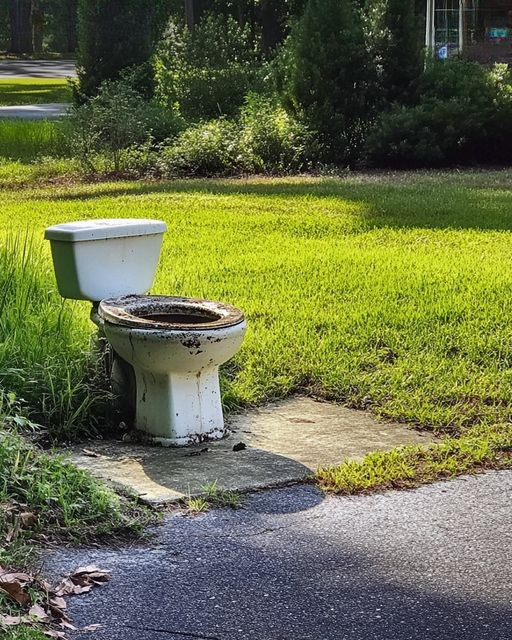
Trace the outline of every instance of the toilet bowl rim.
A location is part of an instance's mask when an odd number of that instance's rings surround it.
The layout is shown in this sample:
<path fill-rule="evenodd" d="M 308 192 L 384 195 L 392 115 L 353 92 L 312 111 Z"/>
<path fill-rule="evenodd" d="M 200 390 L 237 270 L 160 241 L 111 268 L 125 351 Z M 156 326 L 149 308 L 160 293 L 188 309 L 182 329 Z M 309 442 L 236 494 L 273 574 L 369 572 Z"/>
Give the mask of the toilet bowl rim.
<path fill-rule="evenodd" d="M 245 322 L 244 314 L 240 309 L 228 304 L 206 299 L 156 295 L 130 295 L 102 300 L 98 307 L 98 315 L 107 323 L 137 329 L 161 331 L 177 331 L 181 330 L 192 331 L 201 331 L 231 327 Z M 177 310 L 185 308 L 195 311 L 218 316 L 216 320 L 209 320 L 202 323 L 174 323 L 160 322 L 144 318 L 136 314 L 150 311 L 171 312 L 173 308 Z"/>

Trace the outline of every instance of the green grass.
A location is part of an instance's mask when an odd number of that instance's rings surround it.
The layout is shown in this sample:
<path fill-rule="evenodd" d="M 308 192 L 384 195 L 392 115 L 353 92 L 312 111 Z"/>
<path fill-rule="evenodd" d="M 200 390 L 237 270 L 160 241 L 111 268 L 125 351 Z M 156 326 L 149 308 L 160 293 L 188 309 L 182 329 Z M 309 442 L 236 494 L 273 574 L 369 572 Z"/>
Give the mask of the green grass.
<path fill-rule="evenodd" d="M 66 78 L 14 78 L 12 79 L 0 79 L 0 106 L 24 105 L 67 102 L 71 101 L 71 92 Z"/>
<path fill-rule="evenodd" d="M 203 495 L 188 498 L 185 502 L 187 509 L 190 513 L 203 513 L 213 508 L 228 508 L 236 509 L 240 507 L 242 503 L 241 495 L 235 491 L 218 488 L 217 481 L 213 481 L 202 487 Z"/>
<path fill-rule="evenodd" d="M 153 520 L 149 511 L 137 507 L 134 501 L 121 497 L 83 471 L 76 468 L 61 457 L 42 452 L 13 430 L 14 421 L 20 421 L 27 426 L 19 411 L 18 404 L 2 394 L 2 418 L 0 428 L 0 536 L 2 543 L 0 550 L 0 566 L 15 569 L 35 567 L 37 546 L 50 542 L 62 542 L 85 543 L 102 536 L 116 537 L 139 534 L 144 526 Z M 0 623 L 0 635 L 11 640 L 25 640 L 41 638 L 37 630 L 21 626 L 11 629 L 2 629 Z M 0 593 L 0 614 L 18 615 L 26 612 L 6 596 Z M 34 605 L 41 596 L 37 589 L 31 589 L 29 594 Z"/>
<path fill-rule="evenodd" d="M 0 160 L 22 161 L 26 163 L 31 163 L 42 157 L 58 156 L 63 154 L 64 143 L 63 138 L 60 134 L 60 124 L 52 120 L 32 120 L 0 118 Z"/>
<path fill-rule="evenodd" d="M 512 418 L 512 208 L 511 171 L 481 172 L 355 175 L 340 179 L 265 179 L 160 183 L 124 182 L 18 190 L 4 188 L 0 218 L 11 230 L 31 228 L 40 265 L 35 268 L 51 298 L 57 304 L 48 246 L 41 241 L 44 226 L 73 219 L 116 216 L 162 218 L 169 225 L 154 292 L 220 299 L 244 308 L 249 328 L 241 352 L 224 368 L 222 378 L 223 402 L 228 409 L 252 405 L 298 392 L 317 395 L 355 408 L 367 408 L 381 418 L 406 422 L 457 436 L 474 427 L 505 423 Z M 75 305 L 63 349 L 53 354 L 55 343 L 42 341 L 36 358 L 15 357 L 13 367 L 25 370 L 23 381 L 10 376 L 9 385 L 24 397 L 37 364 L 54 358 L 55 367 L 50 380 L 62 380 L 69 361 L 64 358 L 69 344 L 84 373 L 89 334 L 88 305 Z M 48 399 L 50 381 L 39 378 L 38 389 Z M 24 334 L 26 343 L 40 330 L 36 321 Z M 72 430 L 89 412 L 86 408 L 67 430 Z M 64 303 L 63 313 L 69 313 L 73 303 Z M 71 394 L 70 408 L 81 402 Z"/>
<path fill-rule="evenodd" d="M 33 628 L 24 626 L 4 630 L 2 636 L 3 640 L 47 640 L 48 636 L 43 634 L 43 632 Z"/>

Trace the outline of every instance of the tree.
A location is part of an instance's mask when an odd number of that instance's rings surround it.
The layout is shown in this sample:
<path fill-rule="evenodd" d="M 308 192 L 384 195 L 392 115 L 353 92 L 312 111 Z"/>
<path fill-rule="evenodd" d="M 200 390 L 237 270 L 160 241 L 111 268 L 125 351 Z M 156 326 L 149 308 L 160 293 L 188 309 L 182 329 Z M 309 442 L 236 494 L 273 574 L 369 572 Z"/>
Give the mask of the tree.
<path fill-rule="evenodd" d="M 78 70 L 80 92 L 86 96 L 94 95 L 103 81 L 109 79 L 116 79 L 125 68 L 144 65 L 152 55 L 154 43 L 160 27 L 156 18 L 161 15 L 161 5 L 167 0 L 154 0 L 150 3 L 146 0 L 78 0 L 78 29 L 79 33 Z M 150 85 L 150 78 L 146 77 L 143 84 Z"/>
<path fill-rule="evenodd" d="M 10 30 L 11 36 L 10 41 L 9 52 L 17 54 L 29 54 L 33 52 L 32 29 L 32 0 L 9 0 L 9 8 Z"/>
<path fill-rule="evenodd" d="M 388 102 L 408 102 L 414 91 L 414 86 L 423 71 L 423 46 L 419 31 L 419 22 L 417 12 L 417 0 L 367 0 L 365 30 L 374 64 L 379 71 L 379 79 L 384 100 Z"/>
<path fill-rule="evenodd" d="M 368 99 L 373 79 L 366 49 L 360 17 L 350 0 L 309 0 L 303 15 L 292 31 L 287 49 L 284 91 L 286 102 L 305 118 L 309 125 L 318 132 L 322 144 L 326 150 L 326 160 L 337 163 L 350 162 L 354 159 L 362 124 L 371 114 L 372 106 Z"/>

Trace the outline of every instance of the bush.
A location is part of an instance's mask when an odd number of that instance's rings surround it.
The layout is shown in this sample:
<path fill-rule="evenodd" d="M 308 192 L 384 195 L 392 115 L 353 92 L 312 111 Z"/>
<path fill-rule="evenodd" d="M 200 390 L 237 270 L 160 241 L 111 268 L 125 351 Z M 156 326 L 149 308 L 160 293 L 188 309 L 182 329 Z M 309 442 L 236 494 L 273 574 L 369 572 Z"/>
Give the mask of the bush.
<path fill-rule="evenodd" d="M 242 146 L 239 128 L 235 123 L 223 119 L 219 119 L 205 123 L 201 123 L 186 130 L 178 137 L 174 144 L 163 151 L 160 158 L 160 169 L 165 175 L 209 176 L 237 174 L 252 166 L 252 160 L 249 153 Z"/>
<path fill-rule="evenodd" d="M 432 166 L 451 164 L 511 162 L 512 150 L 509 144 L 512 134 L 512 83 L 510 71 L 505 65 L 497 65 L 488 71 L 476 63 L 462 60 L 433 61 L 420 80 L 416 97 L 416 104 L 410 107 L 398 106 L 382 116 L 369 135 L 367 142 L 367 158 L 371 163 L 386 166 Z"/>
<path fill-rule="evenodd" d="M 357 155 L 361 137 L 362 123 L 371 116 L 372 106 L 369 100 L 371 93 L 375 91 L 373 74 L 370 67 L 364 39 L 361 21 L 350 0 L 309 0 L 303 16 L 296 25 L 284 50 L 285 68 L 284 98 L 289 106 L 304 117 L 311 129 L 319 132 L 320 140 L 326 151 L 325 160 L 339 164 L 353 161 Z"/>
<path fill-rule="evenodd" d="M 181 119 L 171 112 L 166 112 L 154 102 L 148 102 L 125 80 L 105 82 L 101 85 L 98 95 L 73 110 L 69 123 L 69 142 L 72 153 L 87 170 L 97 170 L 98 161 L 106 161 L 106 168 L 118 172 L 126 168 L 127 151 L 135 147 L 144 150 L 154 143 L 176 135 L 184 127 Z"/>
<path fill-rule="evenodd" d="M 253 44 L 249 27 L 242 28 L 232 17 L 208 15 L 191 31 L 174 23 L 170 24 L 167 34 L 159 46 L 155 62 L 156 94 L 160 103 L 170 109 L 177 110 L 188 120 L 194 121 L 236 114 L 242 104 L 247 93 L 261 85 L 261 61 L 257 45 Z"/>
<path fill-rule="evenodd" d="M 241 115 L 241 144 L 244 149 L 249 150 L 254 170 L 264 172 L 278 172 L 299 171 L 307 168 L 310 158 L 315 154 L 313 149 L 314 145 L 313 137 L 305 125 L 295 119 L 274 99 L 251 94 L 247 99 Z"/>

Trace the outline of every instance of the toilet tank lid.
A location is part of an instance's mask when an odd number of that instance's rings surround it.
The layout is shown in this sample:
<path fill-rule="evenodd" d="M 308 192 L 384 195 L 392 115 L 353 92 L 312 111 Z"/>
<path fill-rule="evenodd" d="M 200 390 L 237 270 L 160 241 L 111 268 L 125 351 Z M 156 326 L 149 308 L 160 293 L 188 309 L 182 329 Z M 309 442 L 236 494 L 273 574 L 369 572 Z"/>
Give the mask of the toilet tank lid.
<path fill-rule="evenodd" d="M 106 239 L 126 237 L 132 237 L 164 233 L 167 229 L 166 223 L 162 221 L 149 219 L 101 219 L 70 222 L 56 225 L 49 227 L 45 230 L 45 239 L 50 240 L 56 240 L 64 242 L 75 242 Z"/>

